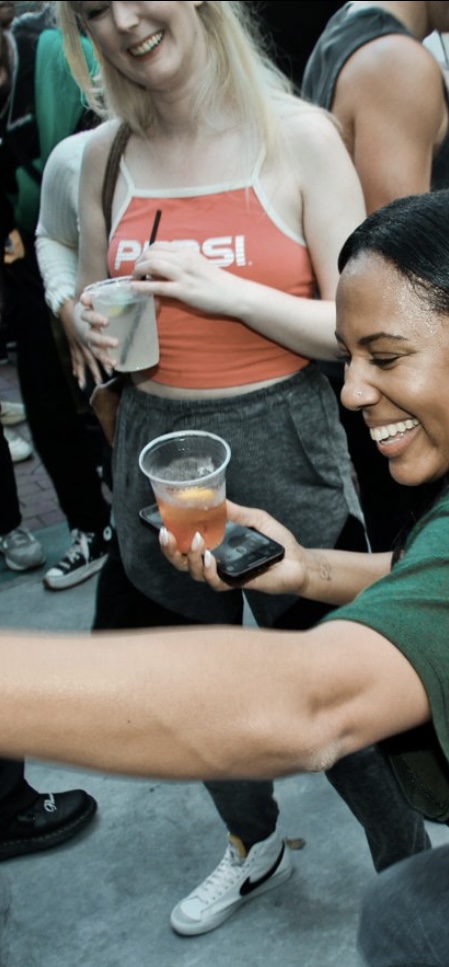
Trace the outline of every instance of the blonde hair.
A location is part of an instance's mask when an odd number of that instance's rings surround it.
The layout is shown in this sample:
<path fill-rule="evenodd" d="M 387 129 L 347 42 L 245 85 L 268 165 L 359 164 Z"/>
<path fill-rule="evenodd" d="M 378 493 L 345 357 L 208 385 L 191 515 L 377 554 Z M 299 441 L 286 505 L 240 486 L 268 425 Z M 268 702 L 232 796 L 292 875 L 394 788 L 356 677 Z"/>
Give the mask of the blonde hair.
<path fill-rule="evenodd" d="M 268 152 L 275 146 L 278 133 L 278 120 L 279 102 L 297 102 L 293 84 L 275 64 L 269 54 L 268 45 L 248 4 L 234 0 L 206 0 L 197 9 L 205 32 L 209 55 L 209 63 L 203 77 L 196 103 L 197 116 L 206 117 L 212 125 L 222 104 L 229 105 L 248 131 L 254 144 Z M 83 4 L 74 0 L 59 0 L 56 5 L 60 25 L 64 35 L 65 50 L 73 75 L 85 94 L 91 107 L 103 117 L 117 116 L 127 121 L 133 131 L 142 134 L 148 134 L 155 119 L 155 113 L 151 93 L 140 87 L 120 72 L 95 48 L 95 52 L 99 66 L 99 75 L 92 81 L 80 40 L 80 31 L 86 29 L 83 13 Z"/>

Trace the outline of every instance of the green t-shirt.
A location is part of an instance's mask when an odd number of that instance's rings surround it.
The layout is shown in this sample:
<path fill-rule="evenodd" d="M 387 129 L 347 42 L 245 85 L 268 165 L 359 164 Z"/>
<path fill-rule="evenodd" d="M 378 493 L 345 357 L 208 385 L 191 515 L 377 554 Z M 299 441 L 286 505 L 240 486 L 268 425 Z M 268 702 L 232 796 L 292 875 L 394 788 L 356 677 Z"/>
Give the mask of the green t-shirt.
<path fill-rule="evenodd" d="M 19 167 L 16 171 L 17 193 L 12 199 L 16 226 L 30 234 L 34 234 L 39 212 L 40 196 L 40 180 L 44 166 L 52 150 L 59 141 L 75 132 L 81 120 L 85 107 L 82 94 L 72 75 L 63 50 L 63 37 L 61 31 L 54 27 L 49 27 L 40 33 L 37 43 L 34 80 L 34 115 L 37 125 L 39 148 L 35 155 L 28 158 L 28 166 Z M 96 64 L 92 47 L 89 40 L 83 37 L 82 43 L 91 73 L 95 74 Z"/>
<path fill-rule="evenodd" d="M 323 620 L 350 620 L 372 628 L 394 644 L 412 664 L 426 689 L 432 712 L 432 724 L 403 734 L 383 743 L 398 779 L 410 804 L 430 819 L 449 823 L 449 491 L 446 491 L 413 529 L 406 544 L 404 554 L 389 574 L 361 593 L 351 604 L 341 607 Z"/>

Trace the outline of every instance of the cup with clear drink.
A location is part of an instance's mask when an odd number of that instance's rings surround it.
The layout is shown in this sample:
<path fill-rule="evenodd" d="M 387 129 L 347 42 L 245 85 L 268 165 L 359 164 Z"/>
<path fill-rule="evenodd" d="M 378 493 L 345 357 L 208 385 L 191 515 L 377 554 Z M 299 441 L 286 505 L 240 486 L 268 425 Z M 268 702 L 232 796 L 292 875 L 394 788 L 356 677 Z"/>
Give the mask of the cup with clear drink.
<path fill-rule="evenodd" d="M 132 276 L 121 276 L 100 281 L 88 286 L 84 291 L 90 295 L 94 310 L 108 318 L 108 327 L 104 333 L 118 339 L 118 346 L 111 351 L 117 359 L 115 369 L 120 372 L 132 372 L 153 367 L 159 362 L 159 343 L 156 316 L 153 296 L 137 291 L 132 283 L 136 281 Z"/>

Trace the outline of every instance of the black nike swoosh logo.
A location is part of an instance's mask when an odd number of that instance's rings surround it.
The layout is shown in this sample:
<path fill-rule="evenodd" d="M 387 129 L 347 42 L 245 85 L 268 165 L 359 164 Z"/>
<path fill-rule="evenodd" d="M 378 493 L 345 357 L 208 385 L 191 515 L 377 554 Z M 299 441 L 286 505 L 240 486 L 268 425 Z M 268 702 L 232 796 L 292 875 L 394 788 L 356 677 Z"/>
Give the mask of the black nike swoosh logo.
<path fill-rule="evenodd" d="M 241 896 L 246 896 L 262 885 L 265 882 L 276 872 L 283 858 L 285 850 L 285 845 L 284 843 L 278 857 L 272 867 L 262 876 L 256 880 L 253 881 L 249 878 L 246 879 L 239 890 Z"/>

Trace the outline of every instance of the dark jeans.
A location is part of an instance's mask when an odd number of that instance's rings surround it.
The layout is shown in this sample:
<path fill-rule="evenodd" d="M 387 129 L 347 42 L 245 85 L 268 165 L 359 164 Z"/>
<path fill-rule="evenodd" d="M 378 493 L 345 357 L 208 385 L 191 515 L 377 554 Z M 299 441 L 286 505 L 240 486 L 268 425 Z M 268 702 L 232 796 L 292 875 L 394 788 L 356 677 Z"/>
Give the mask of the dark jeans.
<path fill-rule="evenodd" d="M 27 412 L 27 417 L 35 447 L 55 488 L 59 503 L 67 519 L 70 529 L 78 528 L 84 531 L 102 531 L 109 521 L 109 506 L 104 498 L 96 469 L 86 425 L 86 418 L 78 413 L 61 362 L 52 333 L 49 310 L 45 302 L 43 285 L 34 253 L 33 239 L 24 238 L 27 254 L 6 267 L 5 284 L 5 297 L 8 301 L 17 343 L 17 365 L 22 396 Z"/>
<path fill-rule="evenodd" d="M 358 938 L 360 954 L 366 967 L 449 967 L 449 943 L 447 921 L 449 894 L 449 844 L 428 851 L 422 855 L 406 859 L 384 872 L 370 884 L 364 896 Z"/>
<path fill-rule="evenodd" d="M 17 813 L 32 803 L 38 794 L 28 783 L 24 777 L 24 760 L 0 759 L 0 829 L 9 823 Z"/>
<path fill-rule="evenodd" d="M 409 807 L 387 760 L 379 747 L 373 746 L 339 760 L 325 775 L 364 828 L 375 869 L 380 872 L 400 860 L 430 848 L 430 841 L 421 815 Z"/>
<path fill-rule="evenodd" d="M 364 828 L 375 869 L 381 871 L 399 860 L 427 849 L 430 845 L 422 817 L 411 809 L 405 801 L 394 775 L 378 747 L 374 746 L 341 759 L 326 775 L 328 779 Z M 269 782 L 238 782 L 215 782 L 205 784 L 222 818 L 230 832 L 240 837 L 248 846 L 271 835 L 275 831 L 278 815 L 278 808 L 273 795 L 273 785 Z"/>
<path fill-rule="evenodd" d="M 0 478 L 1 488 L 0 511 L 0 535 L 2 536 L 8 533 L 12 530 L 20 526 L 21 520 L 21 515 L 13 463 L 11 457 L 8 445 L 4 435 L 2 423 L 0 421 Z"/>
<path fill-rule="evenodd" d="M 146 628 L 199 624 L 167 609 L 150 599 L 136 588 L 128 578 L 122 563 L 116 533 L 114 529 L 112 538 L 108 545 L 108 556 L 99 574 L 96 593 L 95 612 L 92 627 L 93 631 Z M 239 623 L 241 623 L 243 617 L 241 613 Z"/>

